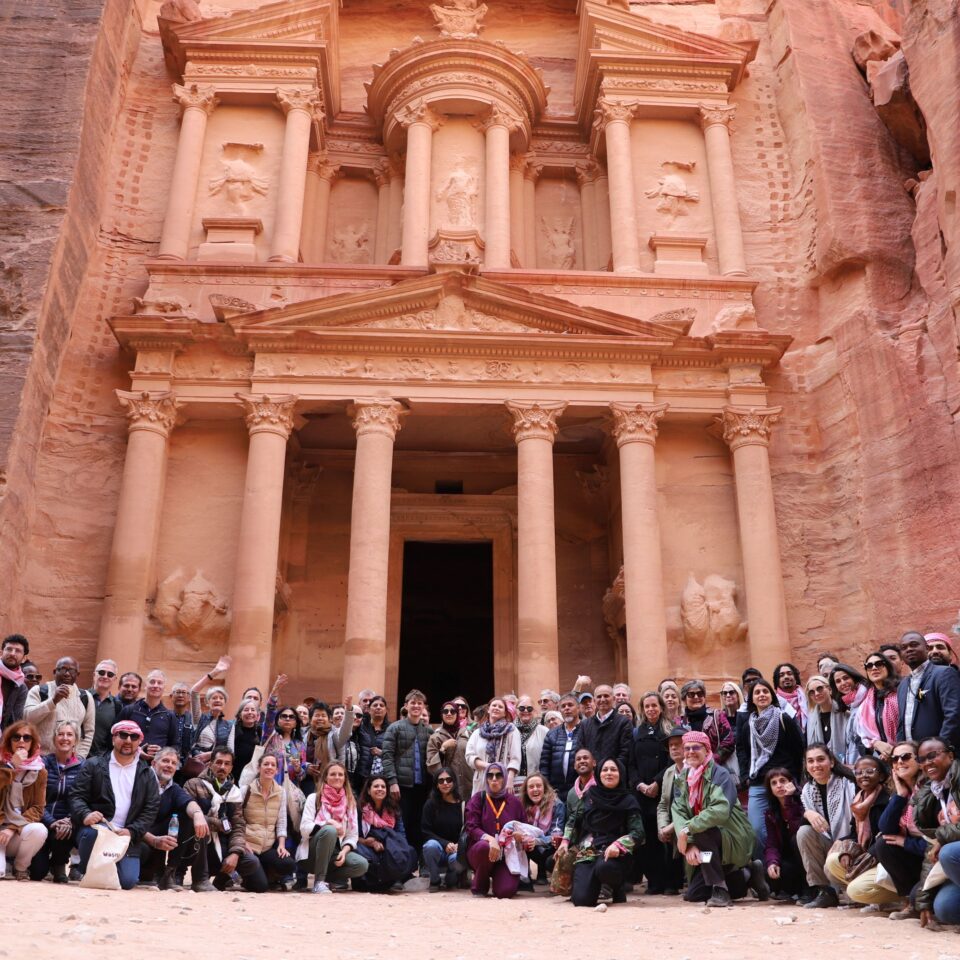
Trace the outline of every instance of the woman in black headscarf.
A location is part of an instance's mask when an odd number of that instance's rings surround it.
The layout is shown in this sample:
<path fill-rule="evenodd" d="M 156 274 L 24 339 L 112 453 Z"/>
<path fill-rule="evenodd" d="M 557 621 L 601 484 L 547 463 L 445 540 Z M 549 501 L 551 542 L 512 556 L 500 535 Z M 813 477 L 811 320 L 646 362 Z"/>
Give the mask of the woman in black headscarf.
<path fill-rule="evenodd" d="M 625 885 L 631 876 L 632 856 L 636 847 L 644 843 L 645 838 L 641 810 L 637 799 L 630 793 L 624 768 L 616 760 L 608 759 L 601 765 L 597 783 L 588 789 L 572 821 L 568 822 L 560 849 L 564 851 L 572 843 L 580 847 L 574 869 L 572 899 L 575 906 L 596 906 L 601 886 L 608 885 L 613 893 L 613 904 L 626 902 Z"/>

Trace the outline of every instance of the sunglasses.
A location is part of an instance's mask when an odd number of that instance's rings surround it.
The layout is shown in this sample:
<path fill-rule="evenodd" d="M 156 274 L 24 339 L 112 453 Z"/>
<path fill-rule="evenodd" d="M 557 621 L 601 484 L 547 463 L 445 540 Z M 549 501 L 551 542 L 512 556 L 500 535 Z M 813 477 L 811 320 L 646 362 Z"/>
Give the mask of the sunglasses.
<path fill-rule="evenodd" d="M 42 679 L 42 673 L 24 673 L 24 678 L 27 680 L 38 680 L 38 681 Z"/>
<path fill-rule="evenodd" d="M 689 691 L 686 695 L 686 699 L 703 699 L 706 695 L 701 691 Z"/>
<path fill-rule="evenodd" d="M 96 672 L 98 676 L 102 677 L 111 678 L 111 679 L 116 677 L 116 673 L 111 671 L 105 670 L 97 670 Z"/>
<path fill-rule="evenodd" d="M 810 692 L 815 694 L 823 692 L 827 689 L 824 685 L 819 685 L 810 688 Z"/>
<path fill-rule="evenodd" d="M 503 779 L 503 773 L 494 772 L 487 775 L 487 780 L 499 779 Z"/>
<path fill-rule="evenodd" d="M 466 711 L 468 708 L 466 704 L 462 703 L 457 703 L 459 704 L 456 704 L 458 712 L 459 711 Z"/>
<path fill-rule="evenodd" d="M 278 715 L 278 719 L 289 719 L 293 720 L 297 719 L 296 714 L 288 713 Z"/>
<path fill-rule="evenodd" d="M 441 712 L 444 715 L 454 715 L 459 712 L 457 708 L 443 708 Z"/>
<path fill-rule="evenodd" d="M 896 764 L 906 762 L 914 759 L 916 755 L 912 752 L 905 753 L 892 755 L 892 762 Z"/>
<path fill-rule="evenodd" d="M 869 670 L 874 669 L 883 668 L 887 665 L 881 661 L 871 661 L 869 662 L 865 662 L 864 665 L 865 669 Z"/>
<path fill-rule="evenodd" d="M 449 777 L 439 777 L 436 782 L 439 784 L 453 784 L 453 779 Z"/>
<path fill-rule="evenodd" d="M 142 739 L 141 734 L 133 733 L 125 731 L 119 731 L 114 735 L 123 740 L 138 741 Z"/>
<path fill-rule="evenodd" d="M 922 764 L 936 760 L 946 752 L 942 749 L 940 749 L 921 755 L 917 755 L 917 760 Z"/>
<path fill-rule="evenodd" d="M 25 733 L 15 733 L 11 737 L 12 741 L 28 742 L 32 742 L 33 738 L 31 734 Z"/>
<path fill-rule="evenodd" d="M 519 706 L 518 709 L 518 713 L 533 713 L 535 709 L 531 706 Z"/>

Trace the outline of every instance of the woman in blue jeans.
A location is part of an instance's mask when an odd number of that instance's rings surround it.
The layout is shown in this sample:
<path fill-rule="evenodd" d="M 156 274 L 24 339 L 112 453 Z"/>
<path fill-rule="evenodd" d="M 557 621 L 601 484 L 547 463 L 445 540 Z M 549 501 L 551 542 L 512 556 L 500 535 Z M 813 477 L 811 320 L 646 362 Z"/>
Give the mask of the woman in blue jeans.
<path fill-rule="evenodd" d="M 457 860 L 458 841 L 463 827 L 463 810 L 456 775 L 451 767 L 445 765 L 437 772 L 433 788 L 423 808 L 421 825 L 422 835 L 426 838 L 423 848 L 423 858 L 429 872 L 431 890 L 439 890 L 441 885 L 441 866 L 446 866 L 445 886 L 449 889 L 456 888 L 459 883 L 459 878 L 464 869 Z"/>

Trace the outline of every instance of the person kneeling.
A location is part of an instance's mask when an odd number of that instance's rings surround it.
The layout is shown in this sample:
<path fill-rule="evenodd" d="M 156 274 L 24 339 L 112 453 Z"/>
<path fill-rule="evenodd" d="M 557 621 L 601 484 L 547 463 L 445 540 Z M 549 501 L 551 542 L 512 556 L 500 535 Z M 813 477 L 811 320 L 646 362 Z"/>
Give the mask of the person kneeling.
<path fill-rule="evenodd" d="M 608 759 L 600 766 L 599 781 L 587 790 L 566 827 L 564 838 L 557 851 L 563 853 L 572 842 L 580 848 L 574 868 L 571 900 L 575 906 L 596 906 L 602 885 L 611 887 L 613 904 L 626 902 L 625 886 L 631 877 L 633 852 L 645 839 L 641 809 L 637 799 L 630 793 L 624 769 L 616 760 Z"/>
<path fill-rule="evenodd" d="M 400 809 L 399 801 L 389 796 L 386 779 L 381 775 L 374 775 L 366 782 L 360 797 L 359 845 L 356 851 L 368 861 L 368 870 L 362 878 L 355 878 L 353 882 L 354 889 L 376 892 L 383 892 L 411 877 L 418 863 L 418 855 L 407 841 Z"/>
<path fill-rule="evenodd" d="M 749 883 L 761 901 L 770 898 L 761 862 L 751 860 L 756 836 L 738 801 L 736 788 L 729 773 L 713 760 L 708 736 L 692 730 L 683 736 L 685 770 L 679 779 L 679 790 L 672 804 L 671 813 L 679 851 L 687 863 L 688 889 L 683 898 L 690 902 L 705 902 L 712 907 L 726 907 L 735 899 L 745 897 Z"/>

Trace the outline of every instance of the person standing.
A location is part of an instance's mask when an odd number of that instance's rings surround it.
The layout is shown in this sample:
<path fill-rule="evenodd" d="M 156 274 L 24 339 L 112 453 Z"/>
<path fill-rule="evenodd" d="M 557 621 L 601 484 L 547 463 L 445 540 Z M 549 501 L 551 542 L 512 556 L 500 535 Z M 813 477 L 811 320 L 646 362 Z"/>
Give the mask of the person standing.
<path fill-rule="evenodd" d="M 119 698 L 112 694 L 113 683 L 119 671 L 116 662 L 108 659 L 99 662 L 94 670 L 93 685 L 88 692 L 94 703 L 95 723 L 93 742 L 89 753 L 90 757 L 103 755 L 111 750 L 111 739 L 110 730 L 117 721 L 123 706 Z"/>
<path fill-rule="evenodd" d="M 15 721 L 23 719 L 23 712 L 28 691 L 22 666 L 29 651 L 29 644 L 27 638 L 20 634 L 11 634 L 4 639 L 0 653 L 0 729 L 4 729 Z"/>
<path fill-rule="evenodd" d="M 612 686 L 603 683 L 595 688 L 594 697 L 596 704 L 596 714 L 582 722 L 581 733 L 581 745 L 591 752 L 599 768 L 606 759 L 614 759 L 625 770 L 630 762 L 632 742 L 632 726 L 629 720 L 616 712 L 613 697 Z"/>
<path fill-rule="evenodd" d="M 564 798 L 572 787 L 577 775 L 574 765 L 574 758 L 580 744 L 580 728 L 581 724 L 576 693 L 566 693 L 561 697 L 559 706 L 563 721 L 561 725 L 549 731 L 545 737 L 540 756 L 540 771 L 560 797 Z"/>
<path fill-rule="evenodd" d="M 94 703 L 87 691 L 79 688 L 76 682 L 79 672 L 79 664 L 74 658 L 67 656 L 59 659 L 55 665 L 53 682 L 36 686 L 29 691 L 24 710 L 24 718 L 36 726 L 39 733 L 42 753 L 52 752 L 54 747 L 54 730 L 57 722 L 64 720 L 76 720 L 81 727 L 81 741 L 77 749 L 77 755 L 86 758 L 92 745 L 95 728 Z"/>
<path fill-rule="evenodd" d="M 507 703 L 504 698 L 494 697 L 488 703 L 486 720 L 477 726 L 469 738 L 466 749 L 466 761 L 473 771 L 473 794 L 482 791 L 486 783 L 485 772 L 489 764 L 496 762 L 501 764 L 506 772 L 506 789 L 511 791 L 514 778 L 519 770 L 521 763 L 520 734 L 507 715 Z"/>
<path fill-rule="evenodd" d="M 900 716 L 897 739 L 919 742 L 930 737 L 938 737 L 952 744 L 960 744 L 960 674 L 950 667 L 929 663 L 927 641 L 921 633 L 910 631 L 901 638 L 901 655 L 911 672 L 900 681 L 897 693 Z"/>
<path fill-rule="evenodd" d="M 175 716 L 163 703 L 166 679 L 163 671 L 155 670 L 149 673 L 146 679 L 146 695 L 134 703 L 124 707 L 120 714 L 119 720 L 135 722 L 143 733 L 142 751 L 147 758 L 153 758 L 162 747 L 171 746 L 180 751 L 180 726 Z"/>

